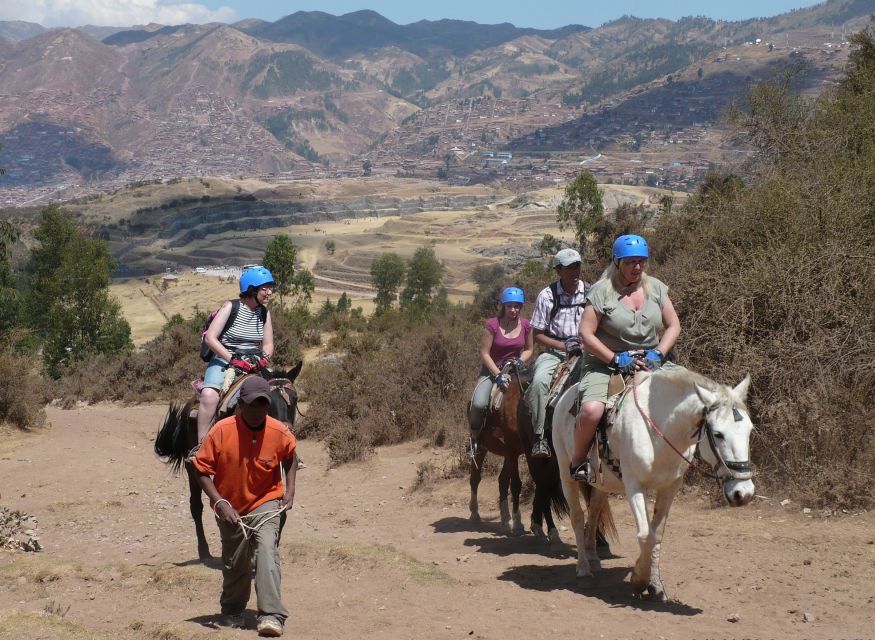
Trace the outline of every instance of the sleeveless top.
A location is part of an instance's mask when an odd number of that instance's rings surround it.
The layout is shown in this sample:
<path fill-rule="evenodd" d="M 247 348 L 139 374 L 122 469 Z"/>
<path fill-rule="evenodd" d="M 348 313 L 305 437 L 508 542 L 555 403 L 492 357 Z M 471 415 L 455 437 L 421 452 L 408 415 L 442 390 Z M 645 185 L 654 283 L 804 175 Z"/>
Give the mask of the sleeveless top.
<path fill-rule="evenodd" d="M 233 324 L 227 329 L 221 339 L 221 343 L 233 353 L 256 353 L 261 351 L 264 334 L 264 328 L 259 307 L 252 311 L 245 303 L 241 302 L 238 312 Z"/>
<path fill-rule="evenodd" d="M 517 336 L 509 339 L 504 336 L 500 329 L 498 317 L 491 317 L 485 321 L 484 326 L 493 336 L 493 341 L 490 351 L 490 356 L 495 364 L 499 366 L 505 360 L 519 357 L 525 347 L 527 334 L 532 330 L 531 325 L 528 319 L 520 317 L 521 330 Z"/>
<path fill-rule="evenodd" d="M 664 329 L 662 318 L 662 309 L 668 296 L 668 287 L 658 279 L 649 276 L 651 292 L 640 310 L 633 310 L 624 303 L 618 294 L 611 290 L 609 281 L 602 280 L 593 285 L 587 296 L 587 302 L 602 316 L 595 335 L 606 347 L 616 352 L 631 350 L 651 349 L 657 346 Z"/>

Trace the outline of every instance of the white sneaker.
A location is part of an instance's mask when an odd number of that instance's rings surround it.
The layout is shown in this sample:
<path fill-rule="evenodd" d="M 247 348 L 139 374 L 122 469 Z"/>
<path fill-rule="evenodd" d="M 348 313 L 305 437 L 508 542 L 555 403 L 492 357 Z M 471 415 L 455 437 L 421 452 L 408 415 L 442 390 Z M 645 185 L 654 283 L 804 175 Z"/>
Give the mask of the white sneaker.
<path fill-rule="evenodd" d="M 257 625 L 258 634 L 263 637 L 280 637 L 283 632 L 283 626 L 277 619 L 272 616 L 263 616 L 259 621 Z"/>

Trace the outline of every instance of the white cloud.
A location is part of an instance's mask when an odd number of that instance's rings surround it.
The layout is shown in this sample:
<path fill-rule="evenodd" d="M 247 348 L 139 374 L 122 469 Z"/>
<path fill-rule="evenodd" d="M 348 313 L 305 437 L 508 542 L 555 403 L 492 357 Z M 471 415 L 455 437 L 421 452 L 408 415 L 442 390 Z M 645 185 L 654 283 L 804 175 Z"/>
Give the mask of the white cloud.
<path fill-rule="evenodd" d="M 0 0 L 0 20 L 20 20 L 38 23 L 46 27 L 94 25 L 103 26 L 129 26 L 153 22 L 168 25 L 187 23 L 232 22 L 237 18 L 234 10 L 225 6 L 212 10 L 202 4 L 164 0 Z"/>

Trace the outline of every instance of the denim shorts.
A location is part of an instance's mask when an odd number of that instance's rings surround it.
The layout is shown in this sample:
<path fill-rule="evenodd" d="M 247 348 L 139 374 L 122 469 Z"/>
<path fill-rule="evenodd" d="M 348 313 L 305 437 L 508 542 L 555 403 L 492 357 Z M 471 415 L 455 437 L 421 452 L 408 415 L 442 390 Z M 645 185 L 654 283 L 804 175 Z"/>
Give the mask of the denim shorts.
<path fill-rule="evenodd" d="M 204 377 L 202 388 L 210 388 L 220 391 L 224 384 L 225 373 L 229 365 L 227 361 L 215 355 L 208 364 Z"/>

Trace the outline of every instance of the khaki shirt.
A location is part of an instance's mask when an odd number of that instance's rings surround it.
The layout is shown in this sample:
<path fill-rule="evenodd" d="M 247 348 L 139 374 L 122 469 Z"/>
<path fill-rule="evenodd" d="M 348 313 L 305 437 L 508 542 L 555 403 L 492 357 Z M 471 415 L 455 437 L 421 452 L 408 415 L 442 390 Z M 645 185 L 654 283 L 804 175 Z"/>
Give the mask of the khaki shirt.
<path fill-rule="evenodd" d="M 662 318 L 662 309 L 668 297 L 668 288 L 663 282 L 652 277 L 648 277 L 651 293 L 646 297 L 644 306 L 639 311 L 634 311 L 623 301 L 607 280 L 601 280 L 594 284 L 587 295 L 587 301 L 601 317 L 595 336 L 612 351 L 617 352 L 656 348 L 664 329 Z"/>

